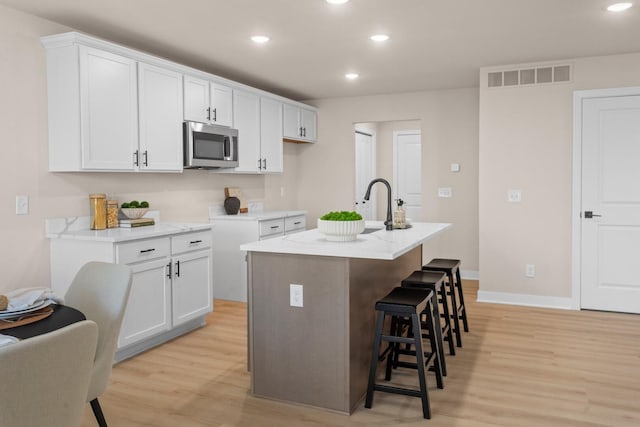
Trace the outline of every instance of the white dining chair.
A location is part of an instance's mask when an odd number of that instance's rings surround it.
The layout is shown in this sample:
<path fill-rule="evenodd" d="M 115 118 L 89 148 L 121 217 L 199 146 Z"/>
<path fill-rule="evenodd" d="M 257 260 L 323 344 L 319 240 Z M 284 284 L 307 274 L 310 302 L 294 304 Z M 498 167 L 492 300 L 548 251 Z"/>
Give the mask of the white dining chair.
<path fill-rule="evenodd" d="M 0 347 L 0 426 L 7 427 L 42 426 L 57 427 L 71 427 L 80 425 L 93 367 L 93 362 L 97 341 L 98 330 L 96 322 L 85 320 L 45 334 Z"/>
<path fill-rule="evenodd" d="M 87 395 L 87 399 L 90 403 L 98 424 L 102 427 L 107 426 L 98 398 L 106 389 L 110 377 L 119 334 L 131 286 L 131 269 L 123 265 L 100 262 L 89 262 L 82 267 L 76 275 L 65 295 L 65 304 L 81 311 L 87 318 L 97 323 L 98 327 L 98 339 L 91 381 Z"/>

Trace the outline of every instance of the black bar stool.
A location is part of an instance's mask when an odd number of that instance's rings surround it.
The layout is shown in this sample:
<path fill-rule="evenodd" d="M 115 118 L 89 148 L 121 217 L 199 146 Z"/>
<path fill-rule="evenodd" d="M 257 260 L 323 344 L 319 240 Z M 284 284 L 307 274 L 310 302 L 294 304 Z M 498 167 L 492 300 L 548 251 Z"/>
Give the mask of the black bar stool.
<path fill-rule="evenodd" d="M 454 330 L 458 347 L 462 346 L 460 325 L 459 320 L 463 321 L 464 332 L 469 332 L 466 308 L 464 302 L 464 298 L 460 273 L 460 260 L 454 259 L 443 259 L 435 258 L 421 268 L 423 271 L 431 271 L 442 272 L 447 275 L 449 284 L 449 293 L 451 297 L 452 307 L 452 316 L 454 323 Z"/>
<path fill-rule="evenodd" d="M 426 380 L 426 369 L 433 365 L 433 370 L 435 371 L 438 388 L 443 388 L 438 346 L 435 336 L 435 331 L 431 305 L 434 297 L 433 292 L 429 290 L 397 287 L 376 303 L 377 319 L 365 405 L 366 408 L 371 408 L 375 391 L 380 391 L 417 397 L 421 398 L 424 418 L 430 418 L 431 414 L 430 410 Z M 403 363 L 398 366 L 415 368 L 418 372 L 420 388 L 419 390 L 379 384 L 375 383 L 378 361 L 387 357 L 387 368 L 385 380 L 391 380 L 391 362 L 395 356 L 394 352 L 401 343 L 414 345 L 415 349 L 416 364 Z M 422 329 L 420 315 L 426 311 L 427 315 L 426 323 L 430 338 L 431 352 L 424 352 L 422 341 Z M 409 337 L 402 336 L 403 324 L 398 320 L 409 317 L 412 326 L 413 336 Z M 391 316 L 391 327 L 389 335 L 383 335 L 384 321 L 386 316 Z M 380 347 L 382 341 L 390 342 L 389 348 L 380 356 Z"/>
<path fill-rule="evenodd" d="M 451 318 L 446 293 L 444 282 L 446 275 L 441 272 L 415 271 L 401 282 L 402 287 L 427 289 L 433 291 L 434 295 L 438 303 L 434 300 L 433 307 L 433 318 L 436 319 L 435 331 L 439 346 L 441 350 L 440 355 L 440 360 L 443 376 L 447 376 L 446 362 L 444 356 L 443 340 L 448 341 L 449 351 L 450 355 L 455 355 L 455 346 L 453 338 L 453 334 L 450 322 Z M 439 309 L 440 304 L 442 305 L 442 313 Z"/>

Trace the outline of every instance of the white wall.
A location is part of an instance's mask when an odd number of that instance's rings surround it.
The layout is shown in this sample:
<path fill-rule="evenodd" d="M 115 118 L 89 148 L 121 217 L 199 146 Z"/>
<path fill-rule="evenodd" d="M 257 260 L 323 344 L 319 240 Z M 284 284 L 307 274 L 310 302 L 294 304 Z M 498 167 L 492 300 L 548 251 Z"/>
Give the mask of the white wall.
<path fill-rule="evenodd" d="M 525 64 L 481 69 L 480 75 L 479 208 L 480 222 L 480 298 L 514 300 L 522 303 L 533 302 L 542 305 L 568 305 L 571 294 L 571 240 L 573 91 L 577 90 L 640 85 L 640 53 L 568 60 L 573 68 L 573 80 L 567 83 L 498 88 L 487 88 L 487 74 L 493 71 L 522 68 Z M 519 204 L 507 203 L 506 196 L 507 189 L 522 189 L 523 201 Z M 527 263 L 536 264 L 536 278 L 525 278 L 525 267 Z"/>
<path fill-rule="evenodd" d="M 413 120 L 421 124 L 423 151 L 423 221 L 454 223 L 454 228 L 426 245 L 425 258 L 437 256 L 461 258 L 463 270 L 478 271 L 477 159 L 478 155 L 478 91 L 474 88 L 345 98 L 319 99 L 309 102 L 318 108 L 318 143 L 301 147 L 299 155 L 299 183 L 298 204 L 308 210 L 310 223 L 329 210 L 353 210 L 354 166 L 355 156 L 353 131 L 355 123 L 383 122 Z M 392 182 L 392 145 L 388 145 L 388 151 L 378 137 L 378 175 Z M 440 199 L 436 197 L 438 186 L 451 186 L 455 196 L 451 199 Z M 456 174 L 449 173 L 449 165 L 453 162 L 461 163 L 461 172 Z M 378 192 L 379 199 L 384 199 L 384 192 L 381 186 Z M 385 214 L 386 207 L 378 210 L 378 216 Z"/>
<path fill-rule="evenodd" d="M 45 54 L 39 40 L 40 36 L 64 32 L 70 29 L 0 5 L 0 127 L 0 144 L 3 156 L 0 174 L 0 233 L 3 243 L 0 247 L 0 269 L 3 273 L 0 282 L 0 292 L 23 286 L 50 286 L 48 243 L 44 236 L 44 222 L 46 218 L 89 215 L 88 193 L 108 193 L 123 201 L 135 199 L 149 201 L 154 209 L 160 210 L 161 220 L 208 222 L 208 205 L 223 203 L 225 186 L 239 186 L 249 200 L 264 201 L 268 209 L 297 209 L 296 185 L 298 169 L 295 160 L 299 148 L 294 144 L 284 144 L 284 174 L 272 176 L 222 175 L 201 171 L 187 171 L 181 174 L 87 173 L 47 173 L 47 127 Z M 15 195 L 28 195 L 30 199 L 30 213 L 21 217 L 15 214 Z M 282 186 L 285 196 L 280 197 Z"/>

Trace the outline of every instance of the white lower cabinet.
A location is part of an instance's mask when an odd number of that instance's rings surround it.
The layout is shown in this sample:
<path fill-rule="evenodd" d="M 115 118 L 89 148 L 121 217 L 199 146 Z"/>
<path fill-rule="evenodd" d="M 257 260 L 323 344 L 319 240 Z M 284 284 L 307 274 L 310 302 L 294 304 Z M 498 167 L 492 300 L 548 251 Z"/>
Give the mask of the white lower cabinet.
<path fill-rule="evenodd" d="M 258 215 L 252 217 L 228 215 L 211 218 L 213 226 L 213 248 L 214 266 L 213 270 L 214 298 L 219 299 L 247 302 L 247 270 L 246 253 L 240 250 L 239 246 L 245 243 L 277 237 L 306 230 L 306 217 L 303 211 L 283 211 L 278 214 Z"/>
<path fill-rule="evenodd" d="M 125 359 L 205 324 L 205 317 L 213 308 L 212 279 L 212 236 L 210 230 L 206 230 L 121 242 L 112 242 L 66 239 L 51 240 L 52 288 L 57 294 L 64 295 L 75 273 L 88 261 L 102 261 L 128 265 L 132 271 L 132 285 L 119 336 L 116 362 Z"/>
<path fill-rule="evenodd" d="M 131 265 L 132 273 L 132 284 L 126 311 L 121 328 L 118 344 L 118 348 L 122 348 L 171 329 L 171 282 L 166 273 L 170 258 L 161 258 L 156 260 Z"/>

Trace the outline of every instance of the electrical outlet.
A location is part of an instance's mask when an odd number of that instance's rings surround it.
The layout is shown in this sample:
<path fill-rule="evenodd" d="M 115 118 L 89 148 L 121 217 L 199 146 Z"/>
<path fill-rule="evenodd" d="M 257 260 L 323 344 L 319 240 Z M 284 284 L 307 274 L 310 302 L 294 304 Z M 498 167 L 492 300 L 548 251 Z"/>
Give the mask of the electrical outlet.
<path fill-rule="evenodd" d="M 522 200 L 522 195 L 521 190 L 517 189 L 513 189 L 515 190 L 508 190 L 507 194 L 507 198 L 508 202 L 515 203 L 520 203 Z"/>
<path fill-rule="evenodd" d="M 535 277 L 535 265 L 533 264 L 526 264 L 525 269 L 525 276 L 531 278 Z"/>
<path fill-rule="evenodd" d="M 26 195 L 18 195 L 20 196 L 16 196 L 16 214 L 19 215 L 24 215 L 28 214 L 29 208 L 29 197 Z"/>
<path fill-rule="evenodd" d="M 443 198 L 451 198 L 452 196 L 452 188 L 450 187 L 442 187 L 438 188 L 438 197 Z"/>
<path fill-rule="evenodd" d="M 303 285 L 297 284 L 290 284 L 290 306 L 295 307 L 303 307 Z"/>

